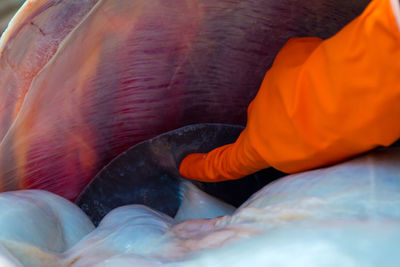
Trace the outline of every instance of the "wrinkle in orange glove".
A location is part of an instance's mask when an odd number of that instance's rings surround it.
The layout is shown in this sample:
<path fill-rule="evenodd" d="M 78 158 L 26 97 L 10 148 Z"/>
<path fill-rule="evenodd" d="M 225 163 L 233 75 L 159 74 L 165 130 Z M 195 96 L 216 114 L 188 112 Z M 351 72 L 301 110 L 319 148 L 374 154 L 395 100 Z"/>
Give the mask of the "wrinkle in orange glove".
<path fill-rule="evenodd" d="M 239 178 L 270 166 L 288 173 L 298 172 L 338 162 L 379 146 L 388 146 L 400 138 L 400 36 L 399 32 L 400 12 L 398 0 L 373 0 L 363 13 L 333 37 L 324 41 L 317 38 L 293 38 L 282 49 L 276 58 L 272 67 L 267 73 L 258 94 L 249 107 L 247 126 L 235 143 L 218 148 L 206 154 L 191 154 L 181 162 L 180 169 L 181 176 L 202 181 L 220 181 Z"/>
<path fill-rule="evenodd" d="M 197 153 L 191 154 L 184 158 L 180 166 L 180 172 L 183 176 L 204 182 L 217 181 L 221 181 L 229 179 L 238 179 L 262 169 L 269 167 L 267 163 L 258 155 L 256 151 L 250 149 L 253 147 L 246 142 L 250 140 L 246 135 L 246 130 L 244 130 L 234 144 L 229 144 L 215 149 L 208 153 Z"/>

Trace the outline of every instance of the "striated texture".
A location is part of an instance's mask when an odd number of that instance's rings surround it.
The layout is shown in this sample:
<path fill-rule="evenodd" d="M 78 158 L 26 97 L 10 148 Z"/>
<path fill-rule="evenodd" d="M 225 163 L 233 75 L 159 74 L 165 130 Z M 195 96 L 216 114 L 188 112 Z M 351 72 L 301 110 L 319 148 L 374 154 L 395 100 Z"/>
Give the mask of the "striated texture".
<path fill-rule="evenodd" d="M 39 188 L 48 190 L 73 200 L 101 167 L 130 146 L 169 130 L 193 123 L 210 122 L 244 124 L 246 107 L 254 96 L 277 51 L 291 36 L 310 36 L 329 37 L 363 10 L 368 0 L 285 1 L 263 0 L 234 1 L 194 0 L 83 0 L 32 0 L 26 2 L 0 41 L 0 165 L 1 191 L 22 188 Z"/>
<path fill-rule="evenodd" d="M 0 44 L 1 66 L 2 74 L 0 77 L 0 92 L 2 96 L 0 99 L 0 110 L 3 114 L 0 118 L 0 140 L 2 140 L 10 126 L 15 119 L 19 111 L 33 79 L 44 66 L 53 56 L 57 50 L 59 45 L 84 17 L 97 0 L 72 0 L 66 1 L 42 0 L 40 1 L 27 1 L 10 24 L 10 28 L 3 34 Z"/>

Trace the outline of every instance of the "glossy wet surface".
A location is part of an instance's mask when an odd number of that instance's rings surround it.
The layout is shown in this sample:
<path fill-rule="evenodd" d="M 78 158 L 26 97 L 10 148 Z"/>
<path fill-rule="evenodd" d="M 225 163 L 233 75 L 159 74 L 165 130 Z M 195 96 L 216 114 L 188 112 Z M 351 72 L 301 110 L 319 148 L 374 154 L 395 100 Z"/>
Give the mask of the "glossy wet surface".
<path fill-rule="evenodd" d="M 176 213 L 180 205 L 182 197 L 182 178 L 179 174 L 178 167 L 183 157 L 190 153 L 197 152 L 207 152 L 216 147 L 234 142 L 244 127 L 239 126 L 216 124 L 199 124 L 184 127 L 161 135 L 157 137 L 136 145 L 120 155 L 98 173 L 93 180 L 83 192 L 76 202 L 89 216 L 96 225 L 108 212 L 117 207 L 129 204 L 143 204 L 173 217 Z M 250 196 L 271 181 L 283 176 L 280 172 L 270 170 L 258 173 L 240 180 L 221 183 L 201 183 L 195 182 L 202 190 L 218 198 L 236 206 L 240 205 Z"/>

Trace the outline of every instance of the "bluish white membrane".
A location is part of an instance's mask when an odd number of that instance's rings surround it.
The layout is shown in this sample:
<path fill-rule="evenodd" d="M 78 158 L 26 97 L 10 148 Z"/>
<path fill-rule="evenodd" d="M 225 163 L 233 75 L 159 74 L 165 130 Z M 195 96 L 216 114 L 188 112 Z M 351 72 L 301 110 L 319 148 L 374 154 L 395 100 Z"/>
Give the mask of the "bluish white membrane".
<path fill-rule="evenodd" d="M 369 0 L 336 0 L 314 1 L 312 6 L 306 1 L 257 1 L 203 0 L 199 1 L 119 0 L 28 0 L 0 40 L 0 141 L 0 177 L 5 190 L 36 188 L 45 189 L 73 200 L 94 175 L 108 162 L 130 146 L 164 132 L 189 124 L 203 122 L 220 122 L 244 125 L 246 108 L 256 93 L 268 67 L 283 44 L 291 37 L 304 36 L 330 37 L 364 9 Z M 399 266 L 400 188 L 399 150 L 391 147 L 331 167 L 289 176 L 263 188 L 235 211 L 228 205 L 208 196 L 189 183 L 173 187 L 173 195 L 182 197 L 177 215 L 173 218 L 144 206 L 132 205 L 112 210 L 95 229 L 85 214 L 70 202 L 45 191 L 21 191 L 0 194 L 0 266 L 302 266 Z M 164 192 L 170 180 L 166 180 L 166 185 L 157 183 L 155 193 Z M 124 187 L 128 176 L 120 171 L 119 185 Z M 157 199 L 157 205 L 178 204 Z M 112 187 L 108 189 L 111 196 L 117 195 Z"/>
<path fill-rule="evenodd" d="M 39 190 L 7 192 L 0 194 L 0 240 L 11 240 L 28 243 L 43 249 L 58 253 L 62 252 L 76 244 L 79 240 L 94 229 L 93 225 L 85 214 L 72 203 L 62 198 L 50 193 Z"/>
<path fill-rule="evenodd" d="M 129 265 L 137 261 L 146 266 L 225 266 L 304 266 L 379 266 L 397 266 L 400 256 L 397 244 L 400 236 L 400 168 L 398 164 L 400 157 L 400 148 L 391 148 L 373 152 L 367 155 L 330 167 L 288 176 L 268 185 L 254 195 L 231 215 L 227 215 L 210 219 L 189 219 L 174 223 L 171 218 L 158 215 L 139 219 L 140 228 L 133 227 L 131 235 L 137 247 L 126 253 L 104 247 L 110 253 L 102 258 L 92 254 L 90 263 L 96 266 L 114 266 L 124 264 Z M 147 232 L 142 229 L 151 226 L 156 235 L 139 235 Z M 196 200 L 191 207 L 188 201 L 188 208 L 197 206 Z M 135 213 L 144 207 L 132 209 Z M 82 252 L 81 259 L 85 258 L 86 253 Z M 115 227 L 117 233 L 121 228 Z M 129 225 L 135 224 L 130 220 Z M 148 224 L 143 221 L 148 220 Z"/>
<path fill-rule="evenodd" d="M 65 254 L 66 261 L 75 263 L 75 266 L 91 266 L 102 259 L 105 260 L 115 255 L 124 254 L 131 254 L 138 255 L 145 254 L 152 250 L 162 236 L 169 231 L 170 227 L 174 224 L 174 220 L 168 216 L 141 205 L 129 205 L 115 209 L 104 217 L 99 226 L 84 238 L 73 248 Z"/>
<path fill-rule="evenodd" d="M 0 246 L 0 266 L 5 267 L 22 267 L 23 265 L 5 248 L 1 245 Z"/>
<path fill-rule="evenodd" d="M 21 191 L 0 194 L 0 260 L 11 266 L 109 266 L 248 266 L 335 266 L 347 267 L 356 266 L 396 266 L 400 260 L 398 243 L 400 233 L 400 147 L 378 150 L 338 165 L 288 176 L 265 186 L 235 211 L 226 208 L 226 204 L 216 201 L 189 183 L 185 184 L 187 200 L 182 201 L 183 208 L 178 212 L 179 220 L 142 205 L 126 205 L 113 210 L 104 217 L 95 230 L 86 216 L 73 204 L 59 197 L 43 191 Z"/>
<path fill-rule="evenodd" d="M 36 265 L 40 266 L 47 262 L 53 262 L 57 259 L 57 255 L 72 247 L 82 238 L 93 230 L 94 226 L 86 215 L 76 206 L 70 202 L 62 198 L 51 193 L 39 190 L 24 190 L 20 191 L 0 193 L 0 244 L 9 250 L 9 252 L 26 265 Z"/>
<path fill-rule="evenodd" d="M 230 215 L 234 212 L 236 208 L 214 197 L 207 194 L 196 187 L 196 186 L 189 182 L 186 181 L 182 183 L 181 190 L 181 195 L 182 201 L 177 213 L 174 218 L 177 222 L 181 222 L 190 219 L 208 218 L 212 218 L 221 216 Z"/>

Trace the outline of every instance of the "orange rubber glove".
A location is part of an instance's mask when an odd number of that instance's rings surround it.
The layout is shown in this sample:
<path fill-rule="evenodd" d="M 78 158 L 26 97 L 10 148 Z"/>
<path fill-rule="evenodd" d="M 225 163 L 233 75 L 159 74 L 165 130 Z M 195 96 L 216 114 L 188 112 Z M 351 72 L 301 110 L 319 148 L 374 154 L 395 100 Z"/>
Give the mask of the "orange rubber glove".
<path fill-rule="evenodd" d="M 363 13 L 333 37 L 324 41 L 317 38 L 293 38 L 285 45 L 276 58 L 272 67 L 267 73 L 258 94 L 249 106 L 247 126 L 235 143 L 218 148 L 206 154 L 191 154 L 183 160 L 180 166 L 181 175 L 188 178 L 203 181 L 220 181 L 239 178 L 270 166 L 288 173 L 298 172 L 338 162 L 369 150 L 378 146 L 388 146 L 397 140 L 400 136 L 400 12 L 398 0 L 373 0 Z"/>

